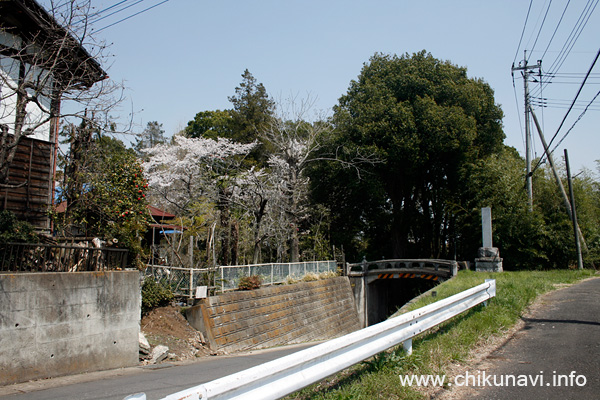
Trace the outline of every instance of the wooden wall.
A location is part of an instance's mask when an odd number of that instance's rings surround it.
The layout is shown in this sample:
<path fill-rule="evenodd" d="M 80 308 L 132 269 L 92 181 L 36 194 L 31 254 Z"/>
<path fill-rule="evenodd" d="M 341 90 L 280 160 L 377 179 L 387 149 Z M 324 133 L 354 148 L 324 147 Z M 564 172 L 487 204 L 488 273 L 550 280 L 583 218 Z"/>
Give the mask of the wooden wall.
<path fill-rule="evenodd" d="M 11 185 L 18 185 L 25 182 L 24 186 L 18 188 L 0 189 L 0 210 L 10 210 L 20 219 L 32 223 L 36 228 L 46 231 L 50 229 L 50 219 L 48 215 L 49 208 L 51 204 L 52 194 L 53 164 L 52 166 L 54 145 L 48 142 L 30 138 L 24 136 L 18 145 L 18 149 L 9 172 L 9 181 Z"/>

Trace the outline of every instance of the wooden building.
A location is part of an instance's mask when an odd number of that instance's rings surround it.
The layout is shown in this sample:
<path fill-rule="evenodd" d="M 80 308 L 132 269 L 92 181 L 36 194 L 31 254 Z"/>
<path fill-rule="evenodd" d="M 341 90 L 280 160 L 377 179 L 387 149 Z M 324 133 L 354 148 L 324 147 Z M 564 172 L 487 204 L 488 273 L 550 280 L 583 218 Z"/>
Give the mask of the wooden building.
<path fill-rule="evenodd" d="M 61 94 L 72 88 L 84 90 L 107 76 L 100 66 L 70 33 L 58 24 L 50 14 L 34 0 L 0 0 L 0 210 L 11 210 L 20 219 L 32 223 L 38 230 L 48 232 L 51 228 L 49 213 L 53 201 Z"/>

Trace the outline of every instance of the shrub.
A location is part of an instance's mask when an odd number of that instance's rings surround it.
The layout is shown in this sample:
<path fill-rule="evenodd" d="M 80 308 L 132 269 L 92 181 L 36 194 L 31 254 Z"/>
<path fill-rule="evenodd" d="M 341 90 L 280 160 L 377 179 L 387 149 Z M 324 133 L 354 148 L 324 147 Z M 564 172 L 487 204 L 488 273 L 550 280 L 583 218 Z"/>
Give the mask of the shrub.
<path fill-rule="evenodd" d="M 257 275 L 252 275 L 254 276 L 247 276 L 240 278 L 240 280 L 238 286 L 238 290 L 251 290 L 259 288 L 261 285 L 261 277 Z"/>
<path fill-rule="evenodd" d="M 144 281 L 142 287 L 142 315 L 145 315 L 152 310 L 159 307 L 167 306 L 174 299 L 174 295 L 169 285 L 163 281 L 158 282 L 152 277 L 147 277 Z"/>
<path fill-rule="evenodd" d="M 17 220 L 16 216 L 11 211 L 5 210 L 0 212 L 0 243 L 18 242 L 25 243 L 36 243 L 39 241 L 32 225 L 27 222 Z"/>

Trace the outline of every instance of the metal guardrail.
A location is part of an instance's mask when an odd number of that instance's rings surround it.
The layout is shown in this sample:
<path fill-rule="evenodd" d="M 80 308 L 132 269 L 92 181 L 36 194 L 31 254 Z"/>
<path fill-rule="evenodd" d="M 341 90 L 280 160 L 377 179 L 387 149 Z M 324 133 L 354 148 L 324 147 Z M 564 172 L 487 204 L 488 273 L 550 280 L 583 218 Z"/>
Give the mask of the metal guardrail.
<path fill-rule="evenodd" d="M 90 247 L 73 245 L 57 245 L 22 243 L 5 243 L 0 245 L 0 271 L 5 272 L 65 272 L 109 270 L 123 268 L 127 266 L 128 249 Z"/>
<path fill-rule="evenodd" d="M 303 388 L 398 344 L 403 343 L 406 350 L 412 353 L 412 338 L 417 335 L 495 296 L 496 292 L 496 281 L 487 279 L 485 283 L 429 305 L 369 327 L 243 371 L 169 395 L 162 400 L 202 400 L 265 399 L 277 399 Z M 136 399 L 145 399 L 145 395 L 138 394 Z"/>

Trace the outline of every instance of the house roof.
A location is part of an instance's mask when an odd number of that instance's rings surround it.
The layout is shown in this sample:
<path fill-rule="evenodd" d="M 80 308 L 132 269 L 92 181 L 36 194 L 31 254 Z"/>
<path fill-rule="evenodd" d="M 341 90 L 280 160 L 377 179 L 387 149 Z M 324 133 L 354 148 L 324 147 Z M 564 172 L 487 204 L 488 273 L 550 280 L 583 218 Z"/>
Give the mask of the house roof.
<path fill-rule="evenodd" d="M 65 44 L 68 51 L 65 57 L 52 57 L 60 59 L 57 65 L 53 67 L 57 79 L 64 81 L 68 80 L 72 84 L 80 84 L 86 87 L 91 87 L 94 83 L 109 77 L 99 64 L 70 32 L 59 24 L 36 0 L 0 0 L 0 27 L 10 33 L 17 35 L 26 40 L 35 42 L 50 54 L 64 54 Z M 15 55 L 16 50 L 0 45 L 0 54 L 11 56 Z M 23 52 L 19 52 L 19 57 L 24 56 Z"/>
<path fill-rule="evenodd" d="M 175 218 L 176 216 L 175 215 L 159 209 L 153 206 L 149 205 L 148 208 L 151 214 L 154 218 L 167 219 Z"/>

